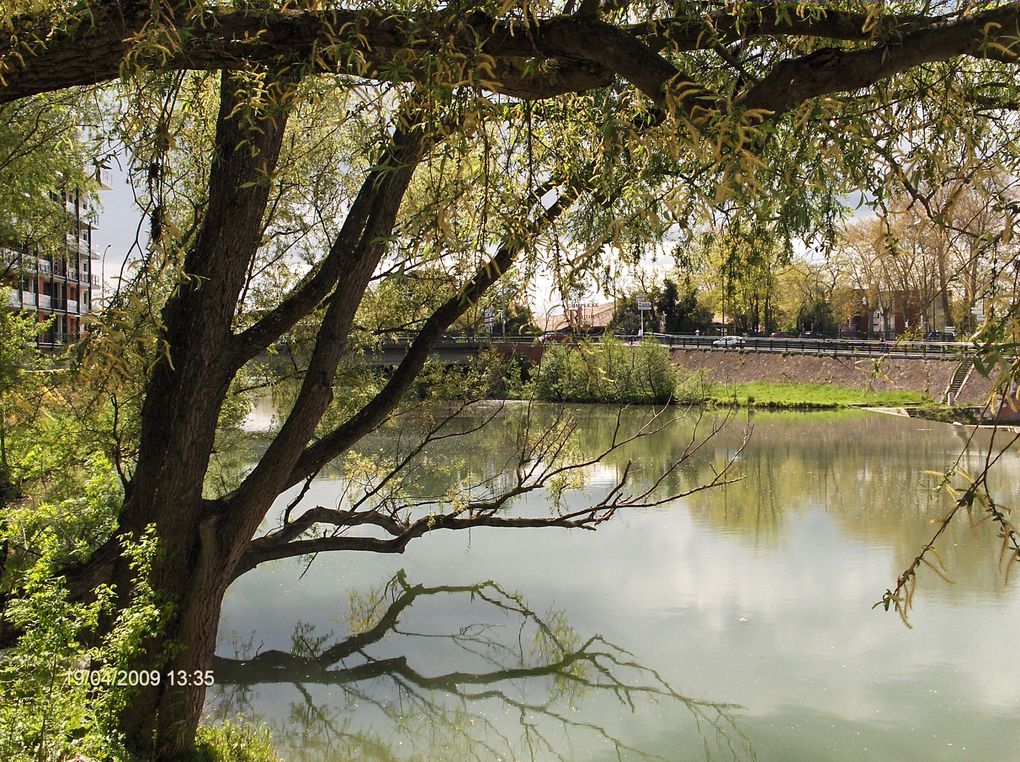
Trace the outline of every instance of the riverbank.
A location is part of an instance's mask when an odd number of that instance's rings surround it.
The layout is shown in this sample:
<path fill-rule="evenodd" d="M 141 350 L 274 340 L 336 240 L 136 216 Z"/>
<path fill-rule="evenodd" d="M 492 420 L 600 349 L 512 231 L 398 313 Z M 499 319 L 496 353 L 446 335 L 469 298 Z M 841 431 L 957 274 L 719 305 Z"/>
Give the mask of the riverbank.
<path fill-rule="evenodd" d="M 673 350 L 670 358 L 683 374 L 702 373 L 709 384 L 736 389 L 738 398 L 744 388 L 758 400 L 766 398 L 747 385 L 764 384 L 776 390 L 773 394 L 779 403 L 800 399 L 803 403 L 816 400 L 829 389 L 835 404 L 861 405 L 865 399 L 875 400 L 868 405 L 883 406 L 911 405 L 943 400 L 959 361 L 955 359 L 941 360 L 926 360 L 891 358 L 855 358 L 817 355 L 758 353 L 739 351 L 713 351 Z M 991 381 L 975 372 L 971 372 L 956 396 L 957 404 L 980 407 L 991 393 Z M 905 395 L 902 402 L 893 401 L 899 393 Z M 875 396 L 855 397 L 853 391 Z"/>
<path fill-rule="evenodd" d="M 925 394 L 912 391 L 878 391 L 840 386 L 834 384 L 757 381 L 733 384 L 710 385 L 705 402 L 719 406 L 757 407 L 755 408 L 817 410 L 862 407 L 916 407 L 931 405 L 933 400 Z"/>
<path fill-rule="evenodd" d="M 667 403 L 802 410 L 818 410 L 860 407 L 930 407 L 943 391 L 934 391 L 950 380 L 956 363 L 942 362 L 871 360 L 867 368 L 849 358 L 709 351 L 675 351 L 651 341 L 632 347 L 618 341 L 606 340 L 597 343 L 581 342 L 576 345 L 548 347 L 538 364 L 524 367 L 504 377 L 506 397 L 556 402 L 663 404 Z"/>

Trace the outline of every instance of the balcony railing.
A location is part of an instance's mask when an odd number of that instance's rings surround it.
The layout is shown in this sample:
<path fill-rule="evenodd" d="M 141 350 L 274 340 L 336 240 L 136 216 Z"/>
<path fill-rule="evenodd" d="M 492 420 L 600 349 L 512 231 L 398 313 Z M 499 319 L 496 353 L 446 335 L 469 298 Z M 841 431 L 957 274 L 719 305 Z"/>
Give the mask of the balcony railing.
<path fill-rule="evenodd" d="M 52 309 L 52 300 L 51 296 L 43 294 L 38 294 L 38 307 L 42 309 Z"/>
<path fill-rule="evenodd" d="M 43 260 L 38 260 L 38 271 L 41 273 L 51 275 L 53 274 L 53 268 L 50 262 Z"/>
<path fill-rule="evenodd" d="M 33 273 L 37 270 L 37 260 L 35 256 L 30 255 L 6 248 L 0 248 L 0 262 L 5 270 L 9 268 L 12 272 Z"/>
<path fill-rule="evenodd" d="M 9 299 L 10 305 L 15 308 L 27 307 L 32 308 L 36 308 L 36 294 L 29 291 L 21 291 L 15 290 L 11 292 Z"/>
<path fill-rule="evenodd" d="M 79 277 L 78 269 L 69 267 L 67 270 L 67 276 L 68 280 L 72 280 L 77 281 Z"/>

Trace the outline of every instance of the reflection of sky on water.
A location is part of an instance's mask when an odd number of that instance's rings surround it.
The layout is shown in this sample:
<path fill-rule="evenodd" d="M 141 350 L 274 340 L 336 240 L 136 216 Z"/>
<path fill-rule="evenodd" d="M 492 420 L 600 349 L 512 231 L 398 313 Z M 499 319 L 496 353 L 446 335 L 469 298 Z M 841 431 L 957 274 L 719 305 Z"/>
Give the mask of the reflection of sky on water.
<path fill-rule="evenodd" d="M 300 560 L 270 564 L 238 580 L 227 595 L 219 651 L 228 656 L 232 630 L 269 648 L 288 649 L 294 624 L 300 620 L 344 634 L 349 590 L 368 591 L 403 567 L 413 583 L 450 585 L 495 580 L 506 589 L 519 591 L 533 610 L 563 609 L 570 626 L 584 637 L 596 633 L 633 653 L 638 663 L 657 670 L 680 692 L 699 699 L 739 704 L 738 723 L 760 759 L 1014 759 L 1020 744 L 1020 667 L 1010 658 L 1012 638 L 1020 625 L 1020 604 L 1014 587 L 1003 589 L 990 533 L 959 526 L 950 533 L 944 554 L 954 586 L 923 572 L 910 630 L 893 614 L 871 609 L 922 543 L 940 509 L 919 491 L 922 470 L 940 467 L 957 452 L 961 440 L 947 427 L 894 419 L 757 416 L 753 440 L 740 466 L 781 498 L 764 530 L 758 516 L 747 517 L 748 481 L 721 492 L 693 496 L 680 505 L 637 511 L 617 518 L 594 533 L 562 530 L 480 530 L 438 533 L 412 544 L 403 555 L 340 554 L 320 557 L 302 581 Z M 654 703 L 632 713 L 612 701 L 595 700 L 601 722 L 671 759 L 699 758 L 700 742 L 678 708 Z M 473 623 L 471 601 L 451 599 L 424 607 L 412 620 L 418 629 L 441 632 Z M 423 671 L 457 668 L 455 654 L 406 637 L 385 649 L 419 651 Z M 262 688 L 257 709 L 269 716 L 283 712 L 297 694 L 283 685 Z M 325 479 L 313 486 L 308 503 L 334 505 L 339 486 Z M 1009 454 L 998 483 L 1016 503 L 1017 458 Z M 597 476 L 600 482 L 614 475 L 612 463 Z M 660 441 L 640 457 L 668 450 Z M 573 758 L 594 758 L 596 746 Z"/>

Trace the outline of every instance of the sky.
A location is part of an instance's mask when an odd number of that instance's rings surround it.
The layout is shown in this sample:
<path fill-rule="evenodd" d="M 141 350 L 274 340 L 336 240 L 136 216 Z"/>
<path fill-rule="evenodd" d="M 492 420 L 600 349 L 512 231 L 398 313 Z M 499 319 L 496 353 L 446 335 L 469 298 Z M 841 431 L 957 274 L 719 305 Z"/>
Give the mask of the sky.
<path fill-rule="evenodd" d="M 147 229 L 143 224 L 140 229 L 141 213 L 135 202 L 126 171 L 115 164 L 111 168 L 110 190 L 101 191 L 100 196 L 101 207 L 93 237 L 93 246 L 100 259 L 94 270 L 103 277 L 107 295 L 116 287 L 116 281 L 127 256 L 135 244 L 136 236 L 141 230 L 142 242 L 147 239 Z"/>

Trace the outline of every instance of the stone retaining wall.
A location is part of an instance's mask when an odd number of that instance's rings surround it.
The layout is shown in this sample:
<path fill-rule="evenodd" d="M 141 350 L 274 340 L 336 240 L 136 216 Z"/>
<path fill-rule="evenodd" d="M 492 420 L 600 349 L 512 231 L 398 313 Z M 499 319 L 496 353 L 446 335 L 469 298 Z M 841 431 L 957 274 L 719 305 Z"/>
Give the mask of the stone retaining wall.
<path fill-rule="evenodd" d="M 834 384 L 846 387 L 879 391 L 911 391 L 924 393 L 941 402 L 951 378 L 959 363 L 955 360 L 915 360 L 885 357 L 869 358 L 752 352 L 742 350 L 706 351 L 673 349 L 673 360 L 683 368 L 691 371 L 704 370 L 712 380 L 721 383 L 742 383 L 759 381 Z M 958 396 L 958 404 L 982 404 L 991 387 L 986 379 L 973 372 Z"/>

